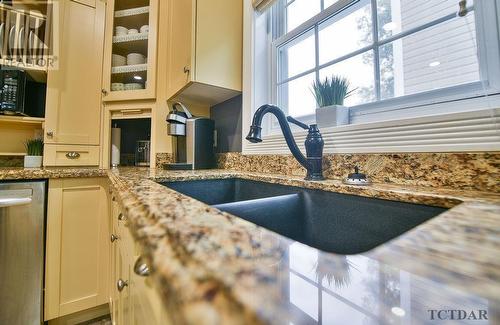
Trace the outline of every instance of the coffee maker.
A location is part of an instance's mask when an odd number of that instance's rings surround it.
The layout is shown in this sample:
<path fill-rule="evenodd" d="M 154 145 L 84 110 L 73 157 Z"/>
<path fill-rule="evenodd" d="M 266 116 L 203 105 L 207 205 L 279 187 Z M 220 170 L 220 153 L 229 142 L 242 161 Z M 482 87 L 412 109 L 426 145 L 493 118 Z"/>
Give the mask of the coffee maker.
<path fill-rule="evenodd" d="M 172 138 L 172 142 L 174 162 L 165 165 L 166 169 L 173 170 L 185 170 L 206 169 L 215 168 L 214 136 L 215 124 L 213 120 L 203 117 L 196 117 L 192 115 L 184 104 L 177 102 L 172 105 L 172 109 L 169 113 L 166 120 L 168 124 L 168 133 Z"/>

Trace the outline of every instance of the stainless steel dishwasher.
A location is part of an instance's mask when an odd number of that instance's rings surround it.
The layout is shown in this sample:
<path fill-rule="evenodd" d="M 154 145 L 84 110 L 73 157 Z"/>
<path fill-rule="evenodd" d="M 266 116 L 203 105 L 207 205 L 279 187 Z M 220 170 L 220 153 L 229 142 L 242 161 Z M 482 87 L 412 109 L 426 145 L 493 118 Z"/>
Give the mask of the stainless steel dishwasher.
<path fill-rule="evenodd" d="M 31 182 L 12 182 L 0 183 L 0 324 L 19 325 L 38 325 L 43 324 L 43 287 L 44 271 L 46 182 L 41 180 Z"/>

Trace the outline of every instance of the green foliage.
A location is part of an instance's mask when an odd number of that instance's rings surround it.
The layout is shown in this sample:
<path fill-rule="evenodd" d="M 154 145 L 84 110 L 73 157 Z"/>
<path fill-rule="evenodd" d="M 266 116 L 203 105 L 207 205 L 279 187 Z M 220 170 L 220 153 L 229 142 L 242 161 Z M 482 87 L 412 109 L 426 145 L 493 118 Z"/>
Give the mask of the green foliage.
<path fill-rule="evenodd" d="M 327 77 L 322 81 L 314 80 L 311 90 L 316 100 L 318 107 L 324 107 L 334 105 L 343 105 L 345 98 L 349 97 L 352 94 L 353 90 L 349 90 L 350 84 L 349 79 L 339 76 L 332 76 L 331 78 Z"/>
<path fill-rule="evenodd" d="M 32 139 L 25 141 L 25 146 L 27 153 L 28 156 L 41 156 L 43 155 L 43 151 L 44 143 L 42 139 Z"/>

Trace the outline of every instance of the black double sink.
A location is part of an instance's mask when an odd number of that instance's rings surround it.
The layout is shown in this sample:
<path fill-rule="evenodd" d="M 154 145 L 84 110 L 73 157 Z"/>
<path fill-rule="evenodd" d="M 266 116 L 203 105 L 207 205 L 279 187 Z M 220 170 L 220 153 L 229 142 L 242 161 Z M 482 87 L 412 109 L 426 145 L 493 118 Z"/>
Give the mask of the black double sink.
<path fill-rule="evenodd" d="M 280 234 L 291 239 L 324 251 L 340 254 L 356 254 L 368 251 L 396 237 L 445 211 L 443 208 L 364 197 L 276 184 L 233 178 L 223 179 L 165 182 L 161 184 L 169 188 Z"/>

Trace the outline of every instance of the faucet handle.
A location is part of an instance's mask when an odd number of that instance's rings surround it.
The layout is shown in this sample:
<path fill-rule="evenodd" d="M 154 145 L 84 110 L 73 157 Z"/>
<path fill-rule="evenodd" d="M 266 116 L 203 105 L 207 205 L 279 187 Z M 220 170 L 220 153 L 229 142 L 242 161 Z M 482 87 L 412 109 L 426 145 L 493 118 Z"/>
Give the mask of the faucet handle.
<path fill-rule="evenodd" d="M 291 123 L 296 125 L 305 130 L 309 130 L 309 126 L 304 123 L 301 122 L 290 116 L 288 116 L 287 119 L 287 121 Z"/>

